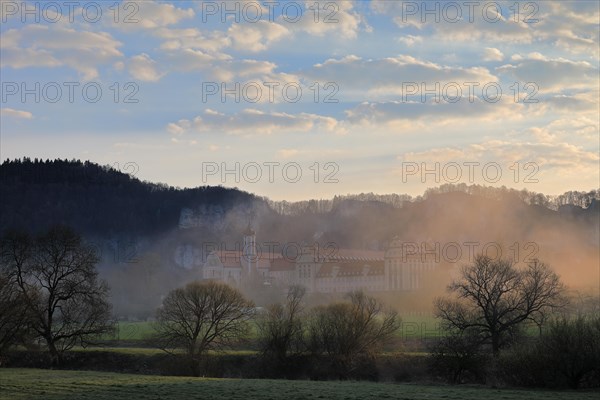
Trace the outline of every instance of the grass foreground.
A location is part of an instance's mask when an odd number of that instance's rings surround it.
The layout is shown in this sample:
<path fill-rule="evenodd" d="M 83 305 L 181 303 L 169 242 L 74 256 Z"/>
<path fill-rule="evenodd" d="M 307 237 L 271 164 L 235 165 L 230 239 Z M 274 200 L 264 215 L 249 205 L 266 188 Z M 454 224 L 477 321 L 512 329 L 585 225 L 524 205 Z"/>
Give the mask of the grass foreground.
<path fill-rule="evenodd" d="M 597 399 L 598 392 L 544 391 L 497 389 L 463 386 L 438 386 L 361 382 L 326 382 L 304 381 L 220 379 L 137 375 L 84 371 L 25 369 L 8 369 L 0 369 L 0 399 L 87 399 L 92 400 L 111 399 L 196 399 L 233 400 L 318 399 L 339 400 L 388 399 L 421 400 L 453 399 L 460 400 L 498 399 L 509 400 L 515 399 L 532 400 L 576 400 Z"/>

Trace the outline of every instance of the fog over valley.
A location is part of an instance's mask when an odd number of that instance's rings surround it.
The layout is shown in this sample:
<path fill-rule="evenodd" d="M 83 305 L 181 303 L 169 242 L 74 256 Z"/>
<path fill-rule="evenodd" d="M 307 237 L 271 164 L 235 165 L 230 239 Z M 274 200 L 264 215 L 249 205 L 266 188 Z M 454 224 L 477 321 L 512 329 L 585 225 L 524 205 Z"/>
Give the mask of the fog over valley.
<path fill-rule="evenodd" d="M 432 313 L 432 299 L 442 294 L 460 267 L 473 261 L 476 255 L 484 253 L 493 258 L 508 258 L 516 264 L 524 265 L 537 258 L 548 264 L 557 272 L 572 291 L 590 294 L 596 293 L 600 279 L 598 191 L 568 193 L 554 198 L 530 192 L 478 186 L 448 185 L 430 189 L 422 196 L 343 195 L 331 200 L 318 200 L 294 203 L 276 202 L 251 194 L 221 187 L 202 187 L 195 189 L 180 189 L 140 181 L 124 173 L 91 163 L 60 161 L 21 161 L 2 163 L 2 228 L 20 228 L 35 232 L 56 224 L 68 224 L 80 230 L 101 255 L 100 274 L 109 284 L 115 313 L 124 318 L 149 318 L 169 290 L 192 280 L 207 278 L 209 257 L 212 252 L 221 256 L 218 262 L 231 266 L 230 273 L 239 274 L 253 262 L 265 279 L 244 290 L 259 305 L 264 307 L 282 297 L 286 283 L 280 276 L 296 276 L 303 252 L 312 256 L 316 275 L 326 259 L 339 262 L 341 270 L 354 268 L 362 277 L 364 265 L 373 268 L 374 280 L 344 288 L 326 287 L 316 281 L 303 282 L 315 286 L 311 292 L 316 304 L 338 299 L 345 291 L 371 285 L 374 293 L 385 298 L 402 313 Z M 414 257 L 425 260 L 424 269 L 414 275 L 419 282 L 392 293 L 384 270 L 391 246 L 398 249 L 401 261 Z M 254 234 L 254 255 L 243 255 L 250 249 L 245 240 L 249 228 Z M 38 197 L 42 192 L 46 201 L 40 205 Z"/>

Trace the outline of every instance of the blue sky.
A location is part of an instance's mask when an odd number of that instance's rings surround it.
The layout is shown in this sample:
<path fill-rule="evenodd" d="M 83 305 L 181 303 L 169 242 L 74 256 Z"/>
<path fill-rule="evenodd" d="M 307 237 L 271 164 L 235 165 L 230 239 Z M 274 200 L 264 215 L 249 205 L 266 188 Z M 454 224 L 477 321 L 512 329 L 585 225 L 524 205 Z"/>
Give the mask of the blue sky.
<path fill-rule="evenodd" d="M 597 1 L 480 2 L 448 1 L 303 1 L 259 2 L 255 1 L 137 2 L 75 2 L 70 15 L 69 2 L 16 2 L 1 0 L 1 70 L 2 76 L 1 157 L 81 158 L 112 165 L 136 164 L 138 178 L 184 187 L 214 184 L 237 187 L 275 199 L 296 200 L 362 192 L 420 194 L 428 187 L 460 182 L 507 186 L 552 194 L 599 187 L 599 6 Z M 238 84 L 240 101 L 219 94 L 223 86 L 234 91 Z M 219 173 L 224 169 L 238 171 L 240 176 Z M 293 179 L 298 167 L 303 177 Z M 103 94 L 91 102 L 99 88 Z M 256 180 L 257 164 L 262 175 Z"/>

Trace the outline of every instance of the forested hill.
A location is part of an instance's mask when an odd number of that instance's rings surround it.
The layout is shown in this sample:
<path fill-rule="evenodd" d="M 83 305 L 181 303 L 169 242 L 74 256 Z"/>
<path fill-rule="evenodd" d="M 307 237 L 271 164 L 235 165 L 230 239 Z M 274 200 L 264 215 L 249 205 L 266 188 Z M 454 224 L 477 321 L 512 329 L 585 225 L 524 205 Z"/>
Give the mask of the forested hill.
<path fill-rule="evenodd" d="M 424 196 L 414 199 L 401 194 L 399 204 L 380 195 L 338 196 L 334 199 L 295 203 L 275 202 L 235 189 L 205 186 L 192 189 L 183 189 L 141 181 L 133 176 L 111 167 L 88 162 L 60 160 L 48 161 L 26 159 L 6 161 L 0 166 L 0 228 L 17 227 L 36 232 L 56 223 L 66 224 L 85 234 L 104 237 L 123 234 L 138 236 L 149 236 L 170 231 L 178 227 L 183 209 L 192 210 L 201 231 L 224 239 L 228 236 L 237 237 L 251 220 L 263 239 L 292 240 L 304 241 L 319 237 L 350 247 L 371 246 L 371 240 L 380 244 L 401 233 L 408 237 L 436 237 L 445 226 L 446 236 L 475 237 L 494 235 L 521 237 L 541 226 L 557 228 L 563 223 L 570 223 L 570 229 L 592 239 L 598 235 L 599 215 L 598 191 L 584 192 L 568 192 L 551 202 L 545 195 L 510 189 L 474 186 L 466 187 L 446 185 L 430 189 Z"/>
<path fill-rule="evenodd" d="M 192 189 L 179 189 L 165 185 L 145 182 L 111 167 L 77 160 L 31 160 L 27 158 L 22 160 L 6 161 L 0 166 L 0 229 L 12 227 L 38 231 L 57 223 L 67 224 L 82 232 L 102 236 L 123 233 L 147 235 L 177 228 L 182 208 L 203 205 L 212 205 L 226 212 L 234 206 L 252 207 L 255 202 L 263 202 L 259 198 L 243 191 L 221 187 L 200 187 Z"/>

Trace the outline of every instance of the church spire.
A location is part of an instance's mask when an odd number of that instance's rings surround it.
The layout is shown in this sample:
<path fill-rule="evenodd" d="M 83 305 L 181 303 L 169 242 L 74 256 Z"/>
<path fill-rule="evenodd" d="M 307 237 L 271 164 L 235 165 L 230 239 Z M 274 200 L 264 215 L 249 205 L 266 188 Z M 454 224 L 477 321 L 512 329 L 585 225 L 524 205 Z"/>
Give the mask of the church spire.
<path fill-rule="evenodd" d="M 255 232 L 252 228 L 252 221 L 254 217 L 254 212 L 250 211 L 250 216 L 246 230 L 244 232 L 244 237 L 243 258 L 245 262 L 248 275 L 253 275 L 257 270 L 257 254 L 256 247 Z"/>

